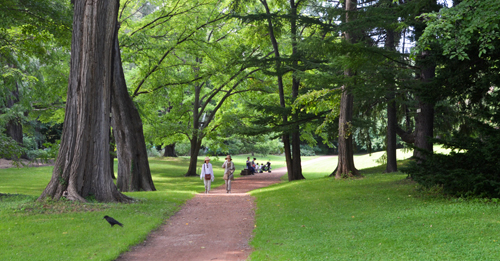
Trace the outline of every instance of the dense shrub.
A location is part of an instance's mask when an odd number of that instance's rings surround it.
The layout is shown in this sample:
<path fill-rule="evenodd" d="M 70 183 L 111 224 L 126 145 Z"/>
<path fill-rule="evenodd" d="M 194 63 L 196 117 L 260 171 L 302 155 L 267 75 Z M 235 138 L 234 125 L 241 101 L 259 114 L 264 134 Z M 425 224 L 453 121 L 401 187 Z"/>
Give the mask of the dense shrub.
<path fill-rule="evenodd" d="M 444 192 L 450 194 L 458 196 L 475 196 L 495 198 L 500 198 L 500 130 L 489 127 L 487 131 L 483 131 L 481 137 L 474 138 L 470 137 L 458 136 L 450 142 L 442 142 L 444 146 L 453 150 L 449 155 L 435 154 L 428 154 L 425 160 L 420 162 L 416 161 L 410 163 L 407 167 L 402 169 L 403 172 L 407 173 L 417 182 L 425 187 L 442 186 Z"/>

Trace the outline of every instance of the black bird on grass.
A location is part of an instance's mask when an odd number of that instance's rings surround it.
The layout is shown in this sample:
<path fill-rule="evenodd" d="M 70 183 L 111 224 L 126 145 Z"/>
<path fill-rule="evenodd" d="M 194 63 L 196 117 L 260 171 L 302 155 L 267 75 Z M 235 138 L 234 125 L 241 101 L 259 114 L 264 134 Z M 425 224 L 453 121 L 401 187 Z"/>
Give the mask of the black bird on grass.
<path fill-rule="evenodd" d="M 114 225 L 118 225 L 122 227 L 123 227 L 123 224 L 122 224 L 113 218 L 106 215 L 107 216 L 102 217 L 113 227 Z"/>

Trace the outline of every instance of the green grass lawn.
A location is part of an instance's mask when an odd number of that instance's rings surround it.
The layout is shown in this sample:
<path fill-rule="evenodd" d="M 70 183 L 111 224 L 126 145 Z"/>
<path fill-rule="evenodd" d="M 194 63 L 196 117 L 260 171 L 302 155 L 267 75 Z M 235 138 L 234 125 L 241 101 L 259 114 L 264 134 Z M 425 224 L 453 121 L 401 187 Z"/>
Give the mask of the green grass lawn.
<path fill-rule="evenodd" d="M 355 155 L 355 163 L 365 176 L 361 179 L 337 180 L 326 177 L 336 166 L 336 158 L 321 158 L 314 165 L 303 169 L 306 180 L 278 184 L 252 192 L 257 199 L 256 226 L 251 244 L 255 249 L 250 258 L 254 260 L 469 260 L 497 260 L 500 221 L 497 204 L 449 199 L 416 191 L 416 185 L 408 182 L 403 174 L 382 174 L 384 167 L 377 167 L 375 162 L 382 154 Z M 151 169 L 157 192 L 138 192 L 126 194 L 137 199 L 137 204 L 115 204 L 60 202 L 35 202 L 50 179 L 52 167 L 12 169 L 0 169 L 0 193 L 10 194 L 0 197 L 0 260 L 113 260 L 122 252 L 143 240 L 150 231 L 161 225 L 164 220 L 176 212 L 185 201 L 205 189 L 199 177 L 183 178 L 189 159 L 181 158 L 150 159 Z M 274 169 L 285 166 L 283 157 L 256 155 L 257 163 L 271 161 Z M 213 187 L 223 185 L 221 165 L 224 157 L 212 158 L 216 177 Z M 244 168 L 247 155 L 233 156 L 237 172 Z M 111 227 L 102 217 L 107 214 L 123 223 L 124 227 Z M 304 161 L 318 157 L 303 157 Z M 199 167 L 204 158 L 200 156 Z M 410 156 L 401 154 L 399 158 Z"/>
<path fill-rule="evenodd" d="M 86 260 L 90 259 L 105 260 L 113 260 L 122 252 L 126 251 L 129 247 L 142 241 L 150 231 L 161 225 L 165 219 L 175 213 L 185 201 L 204 189 L 203 182 L 197 177 L 184 178 L 183 174 L 187 171 L 188 160 L 184 158 L 169 158 L 165 159 L 150 159 L 150 166 L 154 182 L 158 192 L 144 192 L 124 193 L 139 201 L 132 204 L 109 204 L 93 203 L 83 204 L 71 202 L 53 202 L 35 203 L 36 198 L 40 195 L 50 179 L 53 167 L 0 169 L 0 192 L 9 195 L 0 197 L 0 260 Z M 213 160 L 215 176 L 214 187 L 222 184 L 223 169 L 219 167 L 223 163 Z M 124 227 L 111 227 L 103 218 L 107 214 L 123 223 Z M 198 164 L 202 165 L 202 157 Z"/>
<path fill-rule="evenodd" d="M 314 168 L 304 169 L 306 180 L 282 183 L 250 192 L 257 199 L 256 226 L 251 244 L 255 250 L 250 256 L 250 260 L 498 260 L 500 232 L 499 204 L 478 200 L 448 199 L 427 191 L 416 190 L 417 185 L 405 179 L 406 175 L 400 173 L 384 174 L 385 166 L 362 169 L 364 178 L 359 179 L 337 180 L 324 176 L 323 170 L 331 171 L 335 163 L 327 161 L 314 163 Z M 369 166 L 371 157 L 367 155 L 355 156 L 356 167 Z"/>

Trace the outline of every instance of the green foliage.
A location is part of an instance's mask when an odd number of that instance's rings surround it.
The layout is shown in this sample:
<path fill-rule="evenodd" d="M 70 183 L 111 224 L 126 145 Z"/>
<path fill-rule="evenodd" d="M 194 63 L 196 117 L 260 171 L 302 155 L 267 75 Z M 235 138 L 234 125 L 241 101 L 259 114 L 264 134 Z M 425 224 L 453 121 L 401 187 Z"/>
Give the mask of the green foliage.
<path fill-rule="evenodd" d="M 10 137 L 6 136 L 3 132 L 1 127 L 0 129 L 0 158 L 6 158 L 10 159 L 11 158 L 16 159 L 20 158 L 22 154 L 27 150 L 21 146 L 15 141 Z"/>
<path fill-rule="evenodd" d="M 443 51 L 443 55 L 447 56 L 451 59 L 470 60 L 469 49 L 477 47 L 479 57 L 487 56 L 489 52 L 495 49 L 500 38 L 500 18 L 498 14 L 500 10 L 500 2 L 495 0 L 484 0 L 480 1 L 470 0 L 463 0 L 457 5 L 451 8 L 443 8 L 437 13 L 427 13 L 420 17 L 427 20 L 427 26 L 424 33 L 419 41 L 420 49 L 427 49 L 432 48 L 433 43 L 439 44 Z"/>
<path fill-rule="evenodd" d="M 500 156 L 500 149 L 498 145 L 500 141 L 500 130 L 489 127 L 483 127 L 483 131 L 479 137 L 471 137 L 467 135 L 459 135 L 457 132 L 451 141 L 442 141 L 445 147 L 452 149 L 450 155 L 436 154 L 428 154 L 423 162 L 411 162 L 406 169 L 405 167 L 402 171 L 409 174 L 417 182 L 427 188 L 437 186 L 441 186 L 444 193 L 450 194 L 456 196 L 475 196 L 493 198 L 500 198 L 500 164 L 498 160 Z"/>

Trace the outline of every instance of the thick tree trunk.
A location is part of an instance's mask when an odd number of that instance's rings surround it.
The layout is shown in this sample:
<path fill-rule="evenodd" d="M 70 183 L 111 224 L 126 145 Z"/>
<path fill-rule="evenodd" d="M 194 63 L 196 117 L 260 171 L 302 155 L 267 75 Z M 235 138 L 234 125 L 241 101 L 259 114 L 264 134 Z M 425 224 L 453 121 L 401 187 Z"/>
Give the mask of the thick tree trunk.
<path fill-rule="evenodd" d="M 352 137 L 353 98 L 353 96 L 345 85 L 343 86 L 340 104 L 339 123 L 339 130 L 338 147 L 339 151 L 338 156 L 338 162 L 337 171 L 335 177 L 336 179 L 355 176 L 361 176 L 359 172 L 354 165 L 353 153 L 354 153 Z M 345 22 L 348 23 L 355 20 L 354 12 L 357 8 L 357 0 L 346 0 L 345 5 L 346 15 Z M 356 37 L 354 33 L 348 30 L 345 34 L 345 40 L 349 43 L 356 43 Z M 347 77 L 352 77 L 354 74 L 349 68 L 343 73 Z"/>
<path fill-rule="evenodd" d="M 118 0 L 96 0 L 92 1 L 75 1 L 73 27 L 70 70 L 65 119 L 59 152 L 53 171 L 51 180 L 39 198 L 39 200 L 47 198 L 59 199 L 66 190 L 69 198 L 85 202 L 86 197 L 92 196 L 100 202 L 124 202 L 132 200 L 119 192 L 114 184 L 110 174 L 109 133 L 110 125 L 109 121 L 112 77 L 112 57 L 117 15 L 119 4 Z"/>
<path fill-rule="evenodd" d="M 414 157 L 420 160 L 422 160 L 426 158 L 424 153 L 419 150 L 425 150 L 431 152 L 433 151 L 433 144 L 428 140 L 434 137 L 433 136 L 434 108 L 434 104 L 428 96 L 426 99 L 421 98 L 417 93 L 416 98 L 418 104 L 417 115 L 415 121 L 414 144 L 417 149 L 414 150 Z M 431 82 L 435 76 L 435 64 L 432 60 L 428 51 L 424 51 L 417 59 L 417 64 L 421 68 L 420 72 L 417 76 L 424 86 L 425 85 Z M 422 87 L 426 89 L 431 87 Z"/>
<path fill-rule="evenodd" d="M 389 84 L 388 88 L 387 97 L 388 102 L 387 105 L 387 125 L 386 148 L 387 162 L 386 169 L 386 173 L 397 172 L 397 139 L 396 135 L 397 117 L 396 111 L 395 92 L 395 86 L 392 80 L 396 77 L 392 74 L 389 80 Z M 386 48 L 390 50 L 395 50 L 395 46 L 394 31 L 387 29 Z"/>
<path fill-rule="evenodd" d="M 341 97 L 340 107 L 339 122 L 339 128 L 338 147 L 339 151 L 338 156 L 338 162 L 337 171 L 335 177 L 336 179 L 356 176 L 360 176 L 359 171 L 355 168 L 353 156 L 354 152 L 352 137 L 352 125 L 353 103 L 353 94 L 348 94 L 346 90 L 344 90 Z"/>
<path fill-rule="evenodd" d="M 115 35 L 113 65 L 112 104 L 112 126 L 117 148 L 118 170 L 117 186 L 122 192 L 139 191 L 156 191 L 152 179 L 147 155 L 147 151 L 143 132 L 143 125 L 139 114 L 128 92 L 123 71 L 118 38 L 118 26 Z"/>
<path fill-rule="evenodd" d="M 431 152 L 433 151 L 433 143 L 428 140 L 433 137 L 433 132 L 434 110 L 434 105 L 432 104 L 423 102 L 419 100 L 419 105 L 420 111 L 417 116 L 416 120 L 415 133 L 415 147 L 421 149 Z M 414 150 L 414 156 L 418 159 L 424 159 L 426 158 L 424 153 L 418 150 Z"/>
<path fill-rule="evenodd" d="M 186 177 L 191 176 L 197 176 L 199 173 L 196 172 L 198 156 L 199 155 L 199 151 L 201 147 L 201 139 L 198 139 L 198 137 L 194 135 L 193 136 L 190 143 L 191 143 L 190 156 L 190 161 L 187 173 L 185 175 Z"/>
<path fill-rule="evenodd" d="M 291 27 L 292 47 L 292 66 L 294 70 L 292 73 L 292 101 L 298 98 L 300 81 L 297 75 L 298 67 L 298 62 L 299 56 L 297 44 L 297 26 L 296 22 L 297 12 L 297 6 L 294 0 L 290 0 L 290 6 L 291 14 L 290 23 Z M 292 128 L 292 136 L 291 134 L 292 142 L 292 175 L 289 174 L 289 181 L 296 180 L 305 179 L 302 173 L 301 163 L 300 142 L 300 129 L 299 125 L 294 125 Z M 293 114 L 294 121 L 298 122 L 298 111 Z"/>
<path fill-rule="evenodd" d="M 293 169 L 292 154 L 291 149 L 290 138 L 289 134 L 284 132 L 282 138 L 282 140 L 284 145 L 284 149 L 285 159 L 287 170 L 288 179 L 289 181 L 293 180 Z"/>
<path fill-rule="evenodd" d="M 387 111 L 387 149 L 386 147 L 387 159 L 386 172 L 389 173 L 393 172 L 397 172 L 397 156 L 396 154 L 397 150 L 396 127 L 397 122 L 396 113 L 396 107 L 394 99 L 394 95 L 390 93 L 387 97 L 388 98 Z"/>
<path fill-rule="evenodd" d="M 109 166 L 110 164 L 110 174 L 112 179 L 116 179 L 114 172 L 114 159 L 116 158 L 115 145 L 114 137 L 112 134 L 111 128 L 110 130 L 110 143 L 109 147 L 110 159 Z"/>
<path fill-rule="evenodd" d="M 176 143 L 171 143 L 173 144 L 170 144 L 164 147 L 164 155 L 162 156 L 167 157 L 177 157 L 176 153 L 175 152 L 175 147 Z"/>

